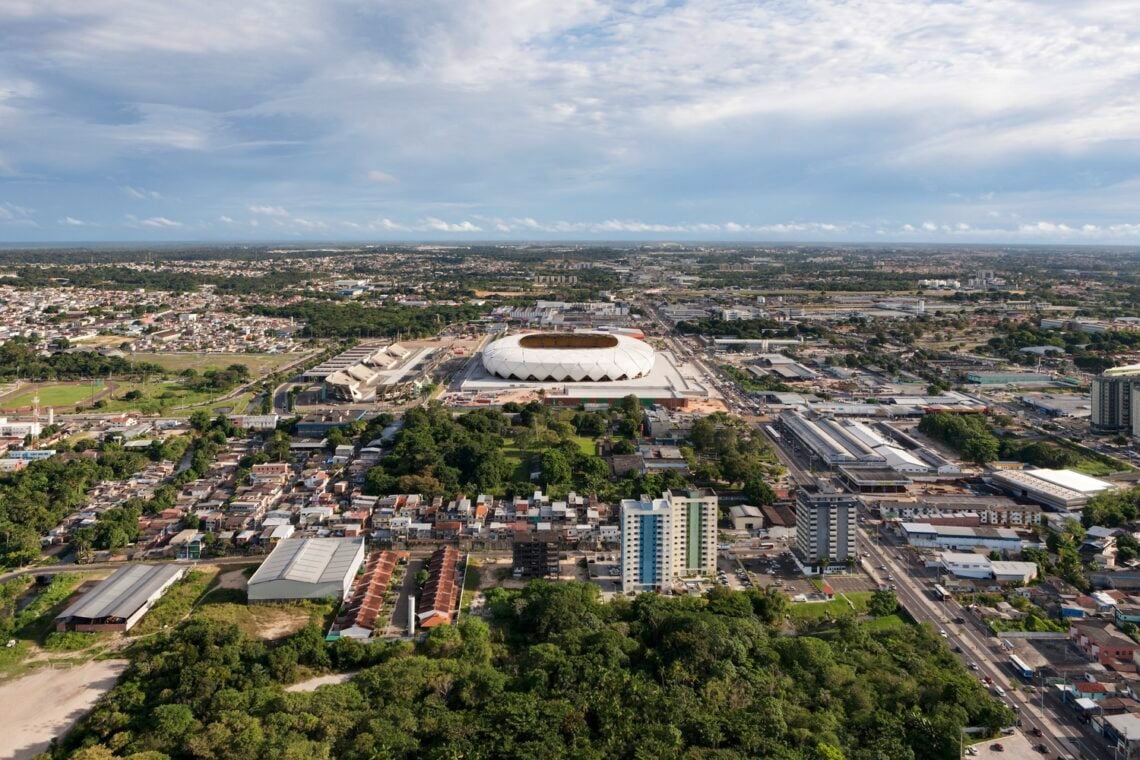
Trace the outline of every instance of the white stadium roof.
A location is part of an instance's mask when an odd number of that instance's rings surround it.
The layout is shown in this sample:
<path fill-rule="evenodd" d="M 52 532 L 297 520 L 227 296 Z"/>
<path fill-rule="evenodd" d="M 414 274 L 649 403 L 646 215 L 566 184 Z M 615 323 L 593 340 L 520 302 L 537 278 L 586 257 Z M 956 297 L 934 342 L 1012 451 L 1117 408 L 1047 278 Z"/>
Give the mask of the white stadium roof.
<path fill-rule="evenodd" d="M 506 336 L 488 345 L 482 353 L 482 365 L 491 374 L 504 379 L 538 382 L 618 381 L 644 377 L 654 368 L 655 350 L 643 341 L 620 334 L 597 332 L 575 332 L 571 333 L 536 333 Z"/>

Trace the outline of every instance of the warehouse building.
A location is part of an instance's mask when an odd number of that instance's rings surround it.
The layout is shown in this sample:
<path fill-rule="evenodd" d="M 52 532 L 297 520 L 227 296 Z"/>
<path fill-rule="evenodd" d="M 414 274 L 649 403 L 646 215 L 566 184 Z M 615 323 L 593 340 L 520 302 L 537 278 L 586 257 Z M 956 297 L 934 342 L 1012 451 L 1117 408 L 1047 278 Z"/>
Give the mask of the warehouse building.
<path fill-rule="evenodd" d="M 1021 551 L 1021 540 L 1016 532 L 1008 528 L 970 527 L 943 525 L 932 525 L 928 523 L 904 522 L 899 525 L 903 536 L 910 546 L 918 548 L 947 549 L 961 551 L 970 551 L 978 548 L 991 549 L 1002 551 Z"/>
<path fill-rule="evenodd" d="M 911 437 L 887 427 L 851 419 L 836 420 L 825 417 L 810 420 L 798 411 L 790 410 L 781 413 L 776 420 L 779 430 L 794 452 L 806 458 L 809 462 L 829 468 L 887 468 L 898 473 L 924 475 L 957 473 L 958 468 L 929 452 Z M 887 430 L 891 436 L 884 435 Z"/>
<path fill-rule="evenodd" d="M 189 566 L 172 564 L 156 565 L 133 564 L 121 568 L 82 596 L 55 619 L 56 631 L 107 632 L 124 632 L 131 629 L 145 615 L 170 587 L 185 575 Z"/>
<path fill-rule="evenodd" d="M 248 601 L 258 602 L 332 598 L 341 599 L 346 597 L 356 575 L 364 560 L 364 539 L 320 538 L 283 539 L 248 581 Z"/>
<path fill-rule="evenodd" d="M 1027 470 L 998 470 L 991 473 L 990 478 L 993 484 L 1012 495 L 1063 511 L 1082 508 L 1097 494 L 1114 488 L 1114 484 L 1067 469 L 1031 469 Z"/>

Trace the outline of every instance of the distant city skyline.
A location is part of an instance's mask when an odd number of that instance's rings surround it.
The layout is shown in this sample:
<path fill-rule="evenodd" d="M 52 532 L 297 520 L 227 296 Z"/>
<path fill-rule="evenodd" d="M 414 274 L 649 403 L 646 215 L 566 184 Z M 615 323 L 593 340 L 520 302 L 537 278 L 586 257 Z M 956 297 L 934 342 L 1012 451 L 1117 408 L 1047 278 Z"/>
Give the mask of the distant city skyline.
<path fill-rule="evenodd" d="M 0 243 L 95 241 L 675 240 L 686 241 L 1140 244 L 1140 19 L 1132 2 L 1064 3 L 1002 0 L 842 2 L 602 1 L 343 2 L 147 3 L 137 0 L 10 0 L 0 5 Z"/>

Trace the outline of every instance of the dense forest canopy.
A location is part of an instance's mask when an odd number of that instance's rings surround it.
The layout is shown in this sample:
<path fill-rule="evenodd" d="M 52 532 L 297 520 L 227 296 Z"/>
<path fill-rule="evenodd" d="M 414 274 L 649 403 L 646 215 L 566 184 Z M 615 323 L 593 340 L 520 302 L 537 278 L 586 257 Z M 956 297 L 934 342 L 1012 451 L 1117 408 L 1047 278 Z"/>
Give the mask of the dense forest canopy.
<path fill-rule="evenodd" d="M 456 627 L 434 628 L 417 648 L 403 642 L 326 642 L 313 625 L 278 645 L 248 639 L 234 626 L 201 620 L 137 643 L 134 661 L 116 688 L 53 754 L 58 758 L 307 758 L 667 758 L 774 758 L 788 760 L 923 760 L 958 757 L 960 729 L 966 726 L 1002 727 L 1015 720 L 1010 710 L 987 694 L 930 629 L 905 626 L 883 631 L 848 620 L 816 636 L 788 636 L 780 632 L 781 608 L 767 591 L 712 591 L 707 598 L 671 598 L 649 595 L 602 604 L 592 584 L 538 582 L 520 591 L 492 590 L 488 601 L 492 622 L 465 616 Z M 286 693 L 282 686 L 314 670 L 361 670 L 351 681 L 310 692 Z"/>
<path fill-rule="evenodd" d="M 487 311 L 488 307 L 471 305 L 418 308 L 398 306 L 367 307 L 355 302 L 345 303 L 308 301 L 293 305 L 277 307 L 253 307 L 252 312 L 266 316 L 292 318 L 305 321 L 303 336 L 309 337 L 382 337 L 410 339 L 426 337 L 436 334 L 444 325 L 476 319 Z"/>

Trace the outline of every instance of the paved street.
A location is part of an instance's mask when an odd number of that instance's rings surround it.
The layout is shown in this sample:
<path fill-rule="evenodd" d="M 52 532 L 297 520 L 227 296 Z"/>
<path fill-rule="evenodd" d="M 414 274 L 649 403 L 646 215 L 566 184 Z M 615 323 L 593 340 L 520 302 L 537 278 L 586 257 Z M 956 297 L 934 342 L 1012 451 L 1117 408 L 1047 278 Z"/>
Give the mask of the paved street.
<path fill-rule="evenodd" d="M 989 676 L 997 685 L 1007 685 L 1013 676 L 1007 664 L 1008 655 L 1002 649 L 998 640 L 981 630 L 955 601 L 936 602 L 920 581 L 912 576 L 912 568 L 898 558 L 898 553 L 875 541 L 861 526 L 859 532 L 862 551 L 866 553 L 875 567 L 885 565 L 893 576 L 899 603 L 919 622 L 929 622 L 937 629 L 946 631 L 948 644 L 961 647 L 964 661 L 978 663 L 977 676 Z M 1007 689 L 1006 700 L 1019 708 L 1022 727 L 1028 730 L 1039 728 L 1044 735 L 1032 743 L 1045 743 L 1051 757 L 1061 756 L 1111 758 L 1101 743 L 1084 734 L 1083 728 L 1071 716 L 1057 710 L 1047 701 L 1045 711 L 1040 710 L 1039 701 L 1019 690 Z M 968 621 L 960 625 L 952 621 L 960 615 Z"/>

